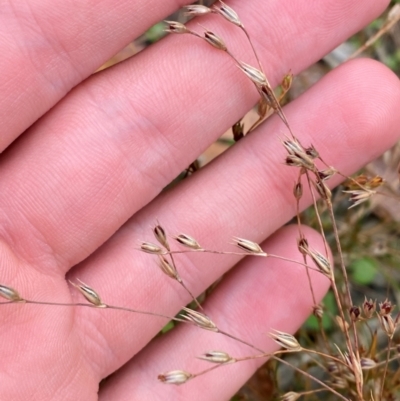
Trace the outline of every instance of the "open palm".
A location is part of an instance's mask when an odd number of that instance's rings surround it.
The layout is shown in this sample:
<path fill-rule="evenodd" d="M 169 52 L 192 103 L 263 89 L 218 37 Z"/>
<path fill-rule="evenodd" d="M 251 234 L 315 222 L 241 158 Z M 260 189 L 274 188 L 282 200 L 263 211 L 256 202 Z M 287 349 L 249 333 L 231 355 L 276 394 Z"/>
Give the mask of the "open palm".
<path fill-rule="evenodd" d="M 287 130 L 276 116 L 216 161 L 167 193 L 159 192 L 255 103 L 258 93 L 227 56 L 188 36 L 171 36 L 124 63 L 88 78 L 100 65 L 147 28 L 190 1 L 156 0 L 111 0 L 76 2 L 61 0 L 0 0 L 0 119 L 1 123 L 0 202 L 1 283 L 17 289 L 24 298 L 40 301 L 77 302 L 81 298 L 67 280 L 80 279 L 98 291 L 105 303 L 173 315 L 191 299 L 181 287 L 161 274 L 151 256 L 137 251 L 139 241 L 152 239 L 150 229 L 157 219 L 172 235 L 183 231 L 213 249 L 224 249 L 234 234 L 261 243 L 295 214 L 292 192 L 295 171 L 281 165 L 285 154 L 278 140 Z M 39 305 L 1 305 L 0 400 L 220 400 L 229 398 L 253 372 L 261 361 L 232 365 L 178 387 L 157 383 L 157 374 L 174 369 L 199 370 L 207 365 L 193 358 L 210 349 L 223 349 L 236 356 L 252 354 L 252 350 L 218 335 L 185 325 L 148 344 L 165 323 L 165 319 L 119 311 Z M 394 74 L 374 61 L 357 60 L 338 68 L 284 110 L 295 133 L 305 145 L 312 143 L 330 164 L 349 174 L 394 144 L 400 123 L 400 86 Z M 177 258 L 180 273 L 189 288 L 197 295 L 236 264 L 209 298 L 204 309 L 222 328 L 268 351 L 275 347 L 265 334 L 273 328 L 293 333 L 310 312 L 312 304 L 304 270 L 267 259 L 255 258 L 239 262 L 238 256 L 190 255 Z M 228 4 L 238 12 L 253 38 L 271 83 L 275 84 L 291 69 L 294 75 L 311 64 L 381 13 L 389 2 L 385 0 L 232 1 Z M 201 22 L 222 36 L 240 60 L 255 64 L 243 37 L 232 25 L 208 16 Z M 296 230 L 289 227 L 278 231 L 262 245 L 270 252 L 296 258 Z M 329 284 L 319 275 L 312 276 L 319 299 Z M 310 243 L 318 241 L 318 235 L 307 230 Z M 116 372 L 99 387 L 100 380 Z"/>

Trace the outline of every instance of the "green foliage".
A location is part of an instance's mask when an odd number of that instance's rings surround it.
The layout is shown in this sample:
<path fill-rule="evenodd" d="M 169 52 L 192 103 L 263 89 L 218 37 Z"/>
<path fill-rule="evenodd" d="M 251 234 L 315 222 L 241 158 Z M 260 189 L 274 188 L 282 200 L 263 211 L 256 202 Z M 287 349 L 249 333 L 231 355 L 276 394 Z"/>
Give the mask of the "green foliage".
<path fill-rule="evenodd" d="M 377 263 L 375 259 L 368 257 L 362 257 L 352 262 L 350 266 L 349 266 L 351 274 L 352 280 L 355 283 L 361 285 L 368 285 L 372 283 L 377 273 L 378 269 Z"/>

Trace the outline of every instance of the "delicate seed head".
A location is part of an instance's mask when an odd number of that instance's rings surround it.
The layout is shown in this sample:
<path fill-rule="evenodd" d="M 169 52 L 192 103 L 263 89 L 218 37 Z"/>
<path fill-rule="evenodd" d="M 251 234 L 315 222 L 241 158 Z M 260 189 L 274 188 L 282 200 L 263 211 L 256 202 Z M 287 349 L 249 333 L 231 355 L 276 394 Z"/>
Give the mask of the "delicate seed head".
<path fill-rule="evenodd" d="M 237 142 L 244 137 L 244 125 L 240 120 L 237 122 L 232 126 L 232 130 L 234 141 Z"/>
<path fill-rule="evenodd" d="M 265 99 L 261 98 L 260 98 L 258 102 L 257 109 L 257 113 L 259 117 L 264 117 L 267 115 L 269 107 Z"/>
<path fill-rule="evenodd" d="M 0 284 L 0 297 L 2 297 L 10 301 L 16 302 L 23 301 L 24 301 L 24 299 L 20 297 L 19 293 L 14 289 L 10 287 L 3 285 Z"/>
<path fill-rule="evenodd" d="M 395 322 L 394 324 L 393 318 L 389 315 L 382 315 L 378 314 L 378 317 L 380 321 L 382 328 L 387 334 L 389 338 L 392 338 L 394 334 L 396 327 Z"/>
<path fill-rule="evenodd" d="M 192 374 L 182 370 L 175 370 L 169 372 L 158 375 L 158 380 L 159 380 L 164 383 L 169 384 L 173 384 L 178 385 L 182 384 L 186 382 L 192 378 Z"/>
<path fill-rule="evenodd" d="M 392 304 L 387 298 L 384 302 L 380 303 L 379 304 L 379 314 L 382 316 L 387 315 L 391 313 L 395 307 L 395 305 L 392 305 Z"/>
<path fill-rule="evenodd" d="M 366 297 L 363 303 L 363 308 L 364 314 L 367 319 L 370 319 L 374 314 L 376 310 L 376 300 L 372 301 L 372 299 L 369 300 L 368 301 Z"/>
<path fill-rule="evenodd" d="M 281 141 L 281 142 L 287 151 L 289 155 L 294 155 L 299 156 L 304 154 L 305 152 L 304 148 L 302 146 L 297 139 L 287 138 Z"/>
<path fill-rule="evenodd" d="M 285 75 L 281 83 L 282 88 L 285 93 L 289 90 L 292 85 L 293 79 L 293 75 L 290 71 L 289 73 Z"/>
<path fill-rule="evenodd" d="M 167 25 L 165 32 L 174 33 L 180 34 L 189 33 L 190 31 L 185 25 L 179 22 L 175 21 L 164 21 Z"/>
<path fill-rule="evenodd" d="M 320 195 L 321 199 L 326 200 L 331 199 L 332 195 L 331 191 L 323 181 L 320 181 L 316 183 L 315 186 L 319 195 Z"/>
<path fill-rule="evenodd" d="M 350 201 L 354 204 L 350 206 L 349 209 L 354 207 L 366 201 L 373 195 L 377 192 L 370 190 L 359 189 L 361 190 L 355 190 L 343 191 L 343 193 L 349 193 L 350 195 Z"/>
<path fill-rule="evenodd" d="M 275 342 L 285 349 L 294 352 L 298 352 L 302 350 L 303 349 L 295 338 L 295 337 L 289 334 L 275 330 L 275 332 L 269 333 L 270 337 L 275 340 Z"/>
<path fill-rule="evenodd" d="M 309 255 L 309 249 L 308 240 L 302 235 L 298 240 L 298 248 L 301 254 L 305 255 Z"/>
<path fill-rule="evenodd" d="M 145 252 L 147 253 L 154 254 L 159 254 L 163 253 L 163 251 L 159 246 L 149 242 L 142 242 L 140 249 Z"/>
<path fill-rule="evenodd" d="M 228 6 L 220 0 L 220 7 L 214 6 L 213 7 L 213 11 L 219 14 L 227 20 L 232 23 L 240 27 L 244 27 L 240 20 L 238 15 L 232 8 Z"/>
<path fill-rule="evenodd" d="M 376 176 L 369 180 L 369 181 L 367 184 L 368 187 L 372 189 L 378 188 L 384 184 L 384 180 L 383 178 L 379 176 Z"/>
<path fill-rule="evenodd" d="M 78 289 L 80 293 L 84 296 L 87 301 L 95 306 L 105 308 L 106 306 L 101 300 L 101 299 L 97 292 L 87 285 L 80 280 L 78 278 L 79 284 L 76 284 L 70 281 L 71 285 Z"/>
<path fill-rule="evenodd" d="M 337 173 L 337 170 L 331 167 L 330 168 L 320 171 L 317 172 L 318 177 L 322 180 L 324 181 L 328 180 Z"/>
<path fill-rule="evenodd" d="M 361 309 L 357 306 L 352 306 L 349 311 L 350 316 L 351 320 L 355 322 L 359 320 L 360 318 L 361 313 Z"/>
<path fill-rule="evenodd" d="M 205 15 L 211 13 L 212 10 L 209 8 L 203 5 L 190 5 L 185 7 L 185 14 L 187 15 L 196 16 L 200 16 Z"/>
<path fill-rule="evenodd" d="M 313 159 L 315 159 L 319 157 L 319 153 L 318 152 L 313 145 L 309 145 L 311 146 L 305 149 L 307 155 L 309 156 Z"/>
<path fill-rule="evenodd" d="M 294 155 L 288 155 L 285 160 L 285 164 L 289 166 L 294 167 L 304 168 L 308 170 L 314 170 L 315 166 L 314 163 L 311 158 L 309 158 L 305 153 L 300 156 Z"/>
<path fill-rule="evenodd" d="M 235 362 L 235 358 L 234 360 L 230 355 L 225 352 L 221 351 L 208 351 L 203 355 L 197 358 L 200 359 L 205 360 L 210 362 L 219 364 L 231 362 Z"/>
<path fill-rule="evenodd" d="M 186 313 L 185 315 L 183 314 L 180 315 L 182 318 L 187 320 L 197 326 L 204 329 L 216 332 L 220 331 L 217 327 L 208 316 L 204 314 L 186 307 L 182 308 Z"/>
<path fill-rule="evenodd" d="M 330 362 L 327 362 L 327 369 L 329 373 L 333 374 L 339 372 L 339 369 L 338 364 L 332 361 L 328 361 Z"/>
<path fill-rule="evenodd" d="M 313 307 L 313 315 L 320 319 L 322 319 L 324 312 L 323 307 L 321 305 L 317 305 Z"/>
<path fill-rule="evenodd" d="M 180 234 L 175 237 L 176 241 L 185 246 L 189 248 L 194 250 L 198 250 L 203 249 L 195 239 L 188 235 L 184 234 Z"/>
<path fill-rule="evenodd" d="M 337 315 L 335 318 L 336 322 L 338 325 L 341 331 L 343 332 L 347 331 L 349 327 L 349 323 L 348 322 L 343 320 L 342 317 Z"/>
<path fill-rule="evenodd" d="M 180 278 L 176 269 L 174 265 L 169 262 L 166 258 L 160 255 L 159 257 L 160 261 L 160 267 L 163 273 L 172 278 L 176 280 L 180 281 Z"/>
<path fill-rule="evenodd" d="M 311 249 L 308 253 L 308 254 L 323 274 L 325 274 L 328 278 L 332 278 L 332 269 L 330 263 L 327 258 L 326 258 L 320 253 L 316 251 L 311 251 Z"/>
<path fill-rule="evenodd" d="M 158 224 L 154 227 L 153 232 L 158 242 L 168 250 L 170 250 L 169 244 L 168 242 L 166 233 L 164 229 Z"/>
<path fill-rule="evenodd" d="M 264 73 L 257 69 L 243 62 L 241 62 L 238 66 L 246 75 L 250 80 L 258 86 L 260 87 L 268 84 L 267 78 L 266 77 Z"/>
<path fill-rule="evenodd" d="M 214 33 L 210 31 L 205 31 L 204 34 L 204 39 L 210 44 L 214 47 L 220 50 L 225 51 L 227 50 L 227 48 L 223 40 L 219 36 Z"/>
<path fill-rule="evenodd" d="M 361 367 L 363 370 L 367 370 L 375 368 L 377 364 L 373 359 L 367 358 L 361 358 L 360 364 L 361 362 Z"/>
<path fill-rule="evenodd" d="M 236 237 L 233 238 L 233 239 L 236 246 L 249 253 L 256 255 L 263 256 L 267 256 L 267 255 L 258 244 L 252 241 Z"/>
<path fill-rule="evenodd" d="M 301 182 L 296 182 L 293 191 L 294 196 L 296 200 L 300 200 L 303 194 L 303 186 Z"/>
<path fill-rule="evenodd" d="M 280 400 L 283 401 L 295 401 L 302 396 L 301 395 L 301 394 L 291 391 L 290 391 L 281 396 Z"/>

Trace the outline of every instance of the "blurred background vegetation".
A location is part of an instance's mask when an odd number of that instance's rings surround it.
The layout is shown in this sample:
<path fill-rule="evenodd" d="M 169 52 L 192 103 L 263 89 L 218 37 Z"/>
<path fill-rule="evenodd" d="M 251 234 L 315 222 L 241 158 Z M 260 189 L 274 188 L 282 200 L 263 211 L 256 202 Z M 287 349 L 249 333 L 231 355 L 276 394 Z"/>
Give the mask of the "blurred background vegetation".
<path fill-rule="evenodd" d="M 387 297 L 395 304 L 400 305 L 400 211 L 398 199 L 376 196 L 369 202 L 349 210 L 350 203 L 340 187 L 333 192 L 333 199 L 344 255 L 351 280 L 353 297 L 356 304 L 361 305 L 365 297 L 375 299 L 381 302 Z M 385 13 L 322 59 L 295 77 L 285 102 L 289 102 L 297 97 L 320 79 L 332 69 L 344 62 L 360 48 L 362 57 L 368 57 L 378 60 L 387 66 L 400 77 L 400 12 L 395 10 L 400 8 L 400 0 L 394 0 Z M 231 401 L 257 401 L 278 399 L 280 394 L 290 391 L 310 389 L 314 386 L 301 376 L 285 367 L 277 367 L 274 361 L 266 362 Z M 398 166 L 400 158 L 400 145 L 397 144 L 378 159 L 365 166 L 359 173 L 372 177 L 378 175 L 385 179 L 384 191 L 398 198 L 399 192 Z M 101 69 L 107 68 L 132 56 L 164 37 L 164 23 L 160 22 L 151 28 L 142 36 L 130 44 L 104 65 Z M 324 309 L 323 325 L 328 338 L 338 343 L 340 332 L 334 320 L 337 313 L 332 293 L 328 293 L 323 301 Z M 313 348 L 320 339 L 316 318 L 311 316 L 298 332 L 297 337 L 303 346 Z M 198 163 L 202 167 L 234 143 L 231 130 L 226 133 L 199 158 Z M 314 374 L 315 367 L 309 358 L 297 354 L 286 358 L 297 366 Z M 303 223 L 317 227 L 315 211 L 311 208 L 302 213 Z M 317 400 L 323 396 L 325 400 L 337 399 L 324 392 L 310 396 L 306 399 Z M 167 19 L 185 22 L 186 18 L 182 11 L 178 11 Z M 257 118 L 254 109 L 244 119 L 246 126 Z M 328 217 L 323 223 L 326 233 L 332 232 Z M 198 4 L 210 5 L 213 1 L 204 0 Z M 332 248 L 335 249 L 333 238 L 328 238 L 332 243 Z M 395 343 L 400 343 L 398 334 L 395 338 Z"/>

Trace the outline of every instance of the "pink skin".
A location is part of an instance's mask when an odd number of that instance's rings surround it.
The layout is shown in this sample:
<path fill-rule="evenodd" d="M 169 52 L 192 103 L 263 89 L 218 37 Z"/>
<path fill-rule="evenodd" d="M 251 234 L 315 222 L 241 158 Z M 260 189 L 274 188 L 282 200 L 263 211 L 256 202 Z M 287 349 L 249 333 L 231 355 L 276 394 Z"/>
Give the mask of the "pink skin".
<path fill-rule="evenodd" d="M 131 39 L 185 2 L 168 0 L 90 1 L 80 4 L 58 0 L 26 0 L 16 8 L 11 1 L 3 1 L 0 19 L 1 39 L 0 92 L 1 149 L 5 149 L 0 162 L 0 250 L 2 270 L 1 283 L 16 288 L 25 298 L 43 301 L 77 302 L 82 299 L 64 278 L 80 279 L 95 288 L 107 303 L 173 315 L 190 299 L 176 283 L 161 274 L 151 256 L 134 250 L 142 240 L 152 240 L 150 229 L 157 219 L 172 234 L 184 232 L 215 249 L 227 249 L 231 237 L 235 235 L 262 242 L 293 216 L 294 208 L 291 192 L 296 170 L 282 165 L 285 153 L 278 140 L 288 131 L 275 117 L 211 165 L 168 193 L 158 196 L 162 188 L 253 105 L 258 96 L 250 83 L 226 56 L 189 36 L 172 36 L 125 63 L 80 82 Z M 199 371 L 208 365 L 193 358 L 210 349 L 223 349 L 237 356 L 250 355 L 253 350 L 217 335 L 186 326 L 148 345 L 166 320 L 114 311 L 27 305 L 2 305 L 0 399 L 41 400 L 218 400 L 227 399 L 251 375 L 258 363 L 250 362 L 232 365 L 180 387 L 160 385 L 156 379 L 158 373 L 178 368 Z M 348 175 L 397 141 L 400 97 L 399 81 L 387 68 L 369 60 L 357 60 L 336 69 L 285 110 L 295 133 L 306 146 L 312 142 L 329 163 Z M 237 10 L 253 37 L 271 84 L 276 84 L 289 69 L 298 73 L 381 13 L 389 1 L 353 0 L 244 2 L 239 0 L 228 3 Z M 209 299 L 205 309 L 222 328 L 270 352 L 276 348 L 265 334 L 273 328 L 293 333 L 311 311 L 312 302 L 302 269 L 270 259 L 247 258 L 235 267 Z M 191 290 L 197 295 L 238 262 L 240 257 L 192 254 L 179 256 L 180 273 Z M 239 31 L 214 16 L 201 22 L 221 35 L 241 60 L 254 60 Z M 267 251 L 292 258 L 299 257 L 295 249 L 296 229 L 284 228 L 262 243 Z M 322 297 L 328 286 L 321 274 L 312 275 L 318 299 Z M 310 242 L 321 249 L 317 233 L 306 231 Z M 123 367 L 99 389 L 100 380 Z M 7 146 L 25 131 L 21 138 L 6 150 Z"/>

